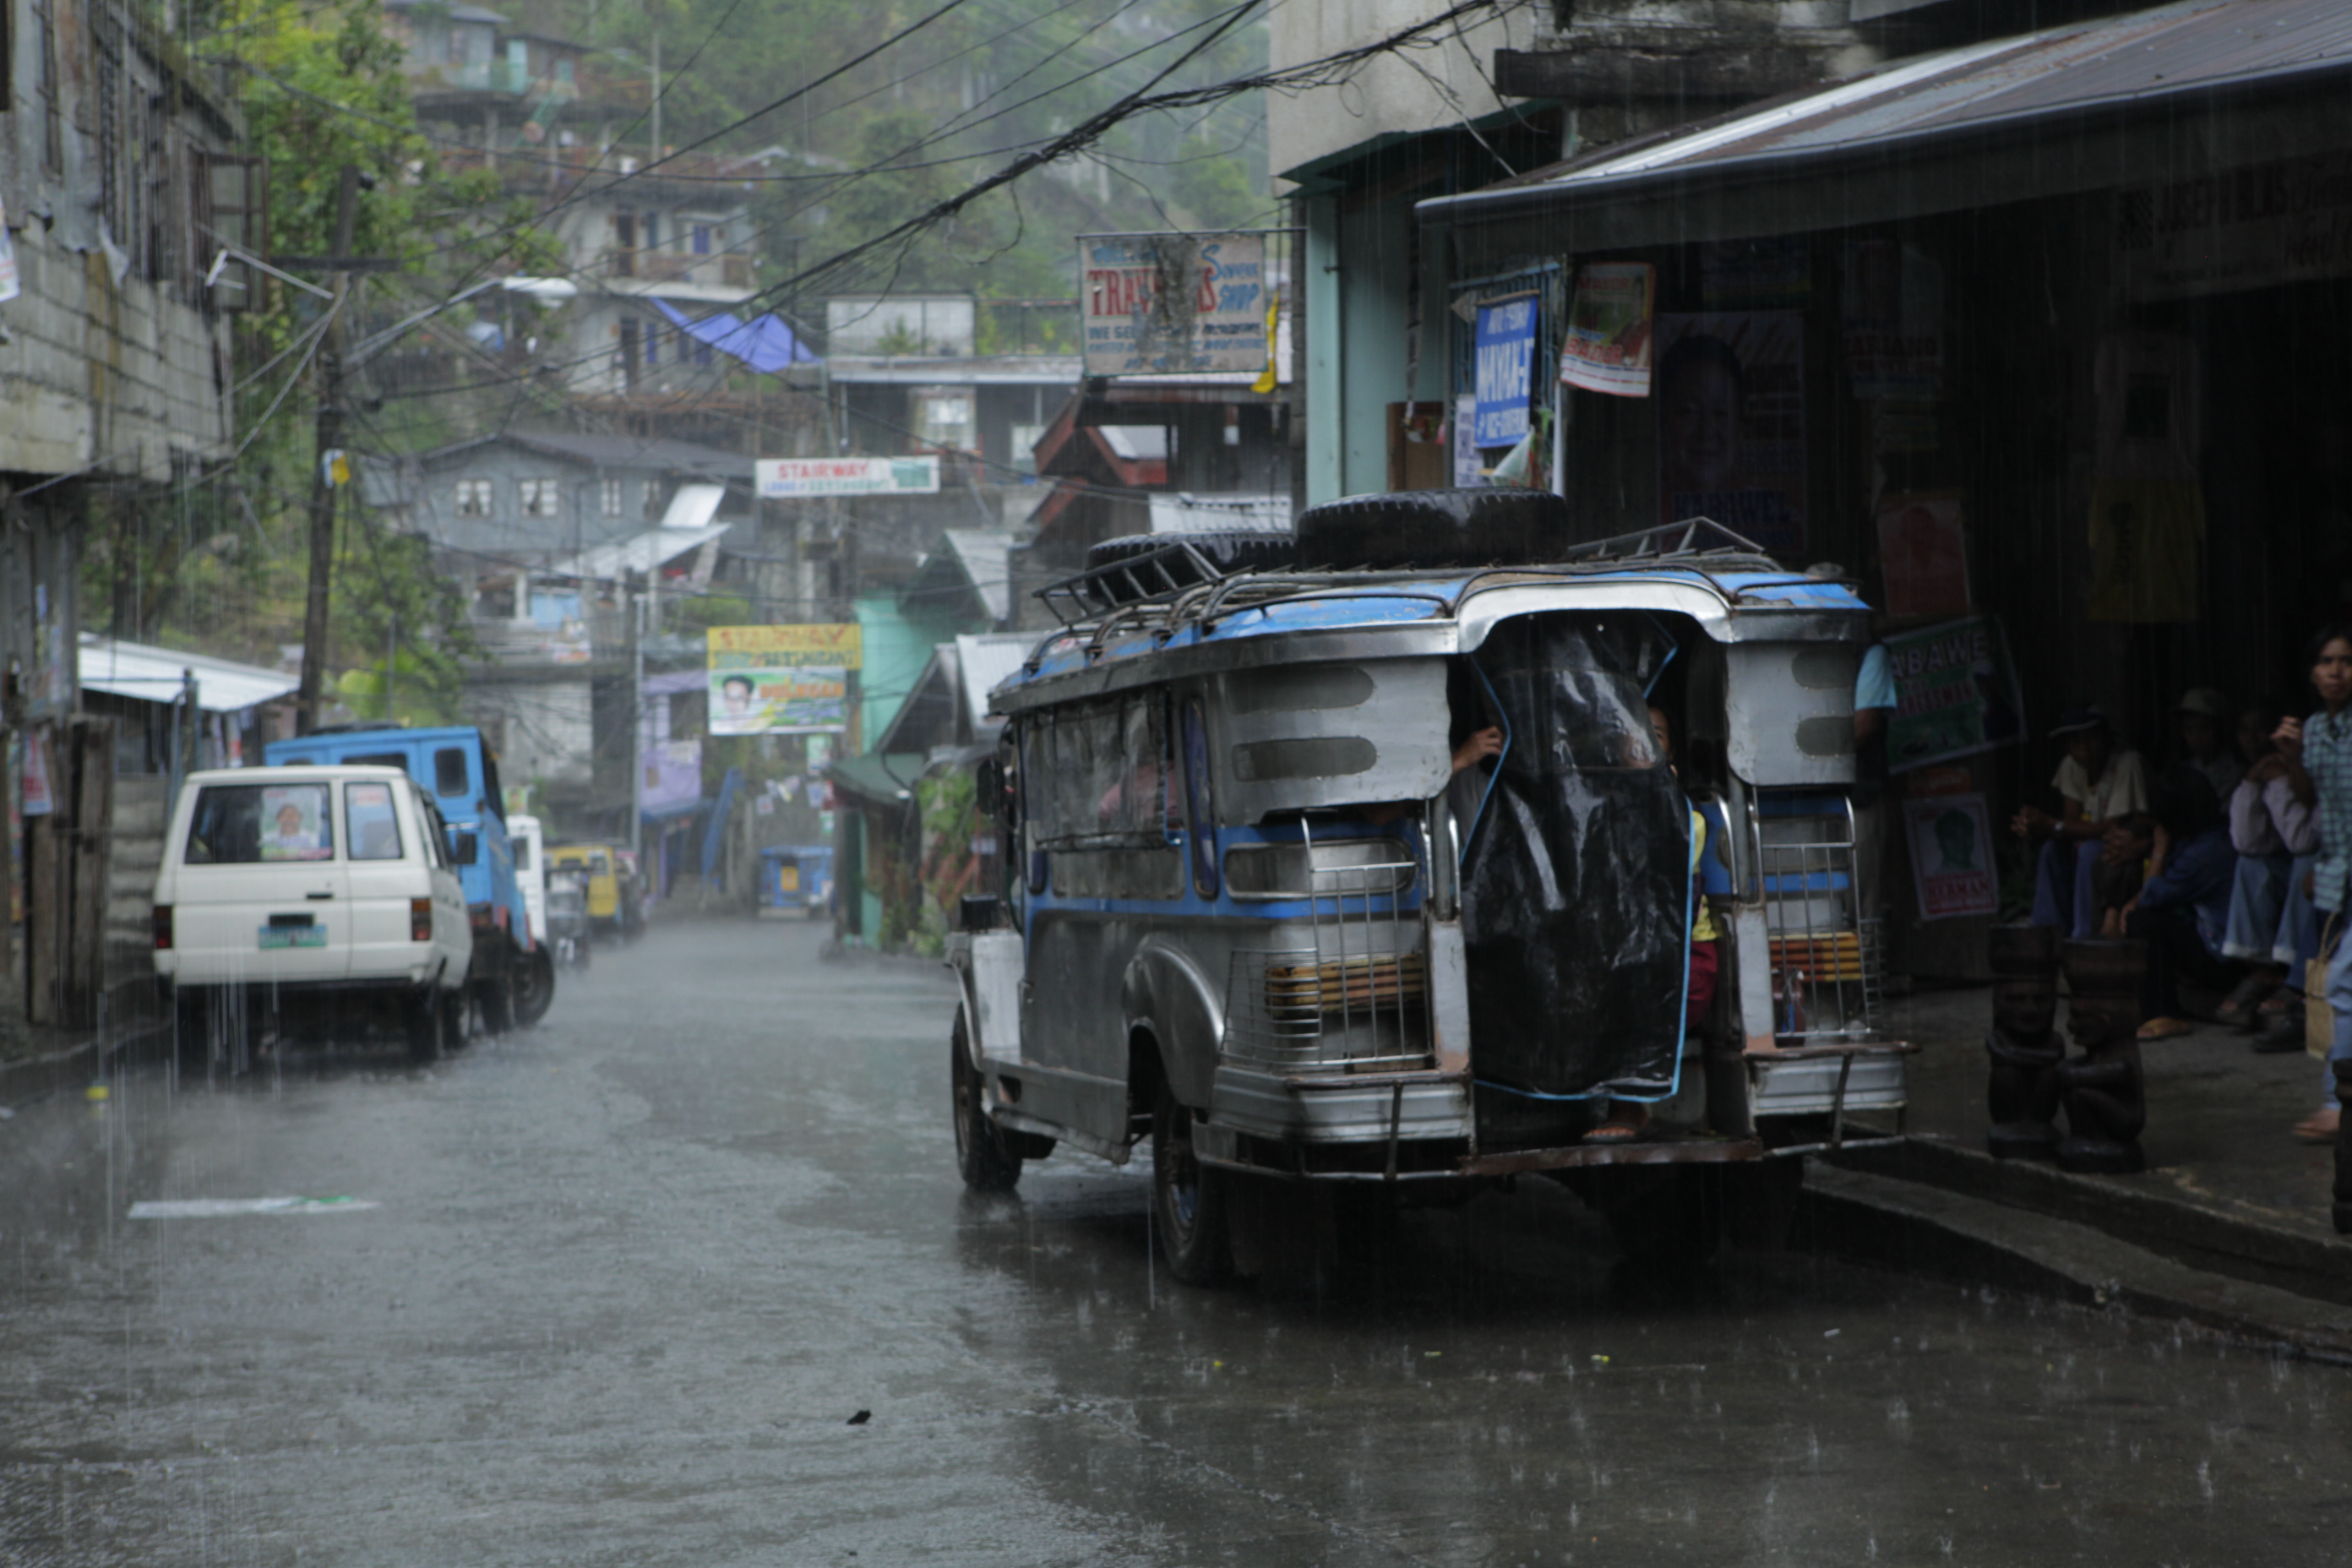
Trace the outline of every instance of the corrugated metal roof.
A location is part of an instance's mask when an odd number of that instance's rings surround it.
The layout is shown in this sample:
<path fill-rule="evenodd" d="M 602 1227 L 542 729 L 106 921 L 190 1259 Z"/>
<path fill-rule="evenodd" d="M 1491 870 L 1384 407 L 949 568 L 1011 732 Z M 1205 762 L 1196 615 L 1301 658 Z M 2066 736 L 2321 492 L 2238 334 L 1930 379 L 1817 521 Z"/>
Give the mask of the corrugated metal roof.
<path fill-rule="evenodd" d="M 720 523 L 694 529 L 657 529 L 613 543 L 595 547 L 544 568 L 544 575 L 617 582 L 625 574 L 644 574 L 693 551 L 728 531 L 731 524 Z"/>
<path fill-rule="evenodd" d="M 2223 89 L 2352 71 L 2352 7 L 2338 0 L 2187 0 L 2178 4 L 1972 45 L 1895 63 L 1846 82 L 1621 153 L 1607 152 L 1476 192 L 1418 204 L 1424 219 L 1462 220 L 1516 208 L 1594 202 L 1661 180 L 1786 166 L 1814 159 L 2053 121 L 2101 109 L 2127 110 Z"/>
<path fill-rule="evenodd" d="M 79 642 L 78 674 L 81 688 L 118 697 L 166 704 L 175 701 L 183 689 L 184 671 L 193 673 L 197 683 L 197 706 L 205 712 L 232 713 L 293 693 L 299 680 L 293 675 L 213 658 L 84 634 Z"/>
<path fill-rule="evenodd" d="M 961 667 L 962 691 L 974 736 L 986 736 L 992 727 L 987 722 L 992 708 L 989 699 L 996 687 L 1018 671 L 1043 637 L 1037 631 L 959 636 L 954 641 Z"/>

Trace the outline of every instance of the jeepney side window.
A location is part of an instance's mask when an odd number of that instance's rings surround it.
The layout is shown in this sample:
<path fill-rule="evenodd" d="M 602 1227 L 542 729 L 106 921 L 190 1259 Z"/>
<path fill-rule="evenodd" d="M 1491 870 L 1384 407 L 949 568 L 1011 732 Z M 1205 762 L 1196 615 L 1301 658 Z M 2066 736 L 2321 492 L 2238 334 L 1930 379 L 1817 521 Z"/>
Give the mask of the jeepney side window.
<path fill-rule="evenodd" d="M 1183 701 L 1181 731 L 1181 766 L 1185 799 L 1192 880 L 1195 890 L 1202 899 L 1213 900 L 1218 896 L 1220 880 L 1217 841 L 1212 790 L 1212 761 L 1203 707 L 1196 696 Z"/>
<path fill-rule="evenodd" d="M 1024 745 L 1025 806 L 1038 827 L 1038 842 L 1055 847 L 1165 846 L 1173 806 L 1164 696 L 1156 691 L 1064 709 L 1040 717 Z"/>
<path fill-rule="evenodd" d="M 1045 892 L 1049 872 L 1049 856 L 1039 845 L 1040 826 L 1034 803 L 1045 794 L 1038 781 L 1043 752 L 1039 724 L 1033 722 L 1021 726 L 1015 741 L 1016 769 L 1014 778 L 1015 841 L 1024 858 L 1026 885 L 1032 895 Z"/>

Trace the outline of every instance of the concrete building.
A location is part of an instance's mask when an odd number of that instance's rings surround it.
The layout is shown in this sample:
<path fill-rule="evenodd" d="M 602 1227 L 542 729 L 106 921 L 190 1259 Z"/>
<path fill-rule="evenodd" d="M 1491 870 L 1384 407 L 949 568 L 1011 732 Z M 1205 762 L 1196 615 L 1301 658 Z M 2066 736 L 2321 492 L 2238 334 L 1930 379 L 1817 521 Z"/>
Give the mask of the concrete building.
<path fill-rule="evenodd" d="M 184 478 L 230 447 L 230 314 L 251 304 L 258 278 L 222 249 L 260 250 L 258 163 L 245 152 L 230 85 L 191 62 L 142 8 L 109 0 L 49 0 L 12 8 L 0 54 L 0 715 L 12 829 L 0 851 L 13 912 L 0 982 L 0 1058 L 9 1053 L 23 1022 L 83 1029 L 101 1016 L 100 997 L 116 980 L 104 952 L 113 745 L 109 721 L 79 711 L 78 679 L 79 539 L 97 511 L 143 504 L 142 488 Z M 27 794 L 26 779 L 37 770 L 47 789 Z"/>

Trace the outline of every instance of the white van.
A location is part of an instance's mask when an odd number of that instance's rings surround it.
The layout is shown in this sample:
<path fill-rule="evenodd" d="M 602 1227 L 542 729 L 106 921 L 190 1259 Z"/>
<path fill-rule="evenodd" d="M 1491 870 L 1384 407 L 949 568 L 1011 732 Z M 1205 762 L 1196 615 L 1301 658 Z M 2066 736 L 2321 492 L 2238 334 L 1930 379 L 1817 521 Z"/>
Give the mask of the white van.
<path fill-rule="evenodd" d="M 175 806 L 155 893 L 154 938 L 157 968 L 175 992 L 183 1049 L 215 1058 L 242 1048 L 272 1014 L 284 1025 L 316 1023 L 341 1031 L 381 1023 L 404 1028 L 413 1055 L 431 1060 L 464 1037 L 464 986 L 472 954 L 472 936 L 447 830 L 432 801 L 399 769 L 383 766 L 310 765 L 205 771 L 189 775 Z"/>

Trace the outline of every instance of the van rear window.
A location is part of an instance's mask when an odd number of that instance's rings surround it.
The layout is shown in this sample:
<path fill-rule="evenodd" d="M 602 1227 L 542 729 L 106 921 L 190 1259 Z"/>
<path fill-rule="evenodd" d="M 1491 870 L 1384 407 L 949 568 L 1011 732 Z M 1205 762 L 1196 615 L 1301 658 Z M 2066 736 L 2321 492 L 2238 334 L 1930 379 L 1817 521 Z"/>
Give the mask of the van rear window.
<path fill-rule="evenodd" d="M 355 783 L 345 785 L 346 819 L 351 840 L 350 858 L 354 860 L 400 860 L 404 853 L 392 785 L 382 783 Z"/>
<path fill-rule="evenodd" d="M 207 785 L 201 790 L 194 809 L 184 859 L 189 865 L 251 864 L 268 862 L 322 860 L 333 858 L 334 840 L 328 786 L 323 784 Z"/>

